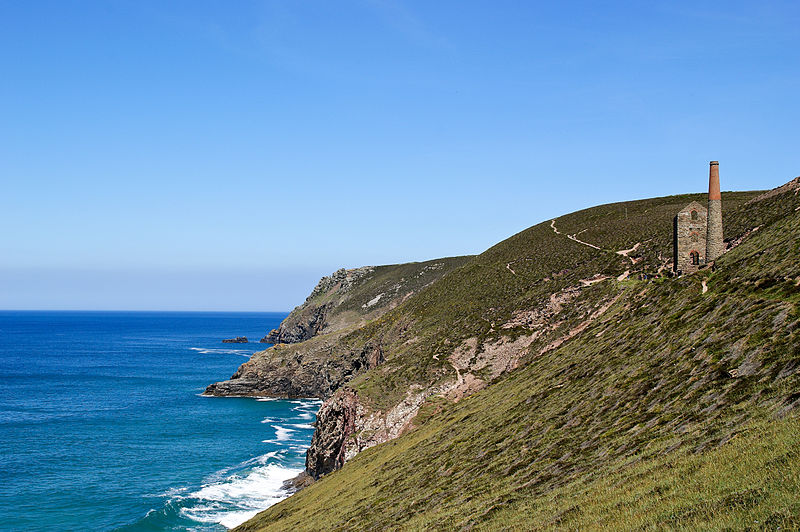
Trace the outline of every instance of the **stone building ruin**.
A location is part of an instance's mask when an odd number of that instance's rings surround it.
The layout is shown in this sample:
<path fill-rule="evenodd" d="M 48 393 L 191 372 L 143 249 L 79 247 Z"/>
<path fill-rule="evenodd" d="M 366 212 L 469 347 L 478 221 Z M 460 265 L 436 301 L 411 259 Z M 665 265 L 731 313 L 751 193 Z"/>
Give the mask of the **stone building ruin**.
<path fill-rule="evenodd" d="M 700 203 L 693 201 L 681 210 L 673 219 L 673 270 L 679 274 L 693 273 L 702 267 L 712 262 L 724 253 L 724 246 L 722 226 L 722 211 L 719 178 L 719 161 L 710 161 L 709 177 L 708 208 L 703 207 Z"/>

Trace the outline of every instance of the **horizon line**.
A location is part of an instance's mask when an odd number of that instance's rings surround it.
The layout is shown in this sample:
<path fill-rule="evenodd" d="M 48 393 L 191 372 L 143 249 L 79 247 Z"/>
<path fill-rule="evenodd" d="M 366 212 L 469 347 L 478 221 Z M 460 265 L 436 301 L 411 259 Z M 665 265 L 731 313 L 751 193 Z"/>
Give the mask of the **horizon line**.
<path fill-rule="evenodd" d="M 257 313 L 261 314 L 270 313 L 288 313 L 292 310 L 271 311 L 251 310 L 187 310 L 165 309 L 6 309 L 0 308 L 0 312 L 105 312 L 112 313 L 116 312 L 120 313 L 127 312 L 133 313 L 134 312 L 146 313 L 165 312 L 202 313 Z"/>

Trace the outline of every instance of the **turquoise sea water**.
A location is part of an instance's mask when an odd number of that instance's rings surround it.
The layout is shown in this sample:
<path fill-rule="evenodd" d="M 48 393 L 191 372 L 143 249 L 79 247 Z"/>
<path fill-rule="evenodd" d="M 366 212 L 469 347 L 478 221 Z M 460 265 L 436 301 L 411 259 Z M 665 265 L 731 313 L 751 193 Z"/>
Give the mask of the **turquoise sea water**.
<path fill-rule="evenodd" d="M 257 339 L 280 322 L 286 314 L 270 313 L 190 313 L 8 312 L 0 312 L 0 528 L 6 530 L 221 530 L 237 524 L 285 496 L 281 482 L 301 472 L 319 401 L 309 400 L 290 401 L 237 398 L 208 398 L 198 396 L 209 383 L 228 378 L 253 352 L 265 348 L 264 344 L 222 344 L 220 339 L 240 335 Z"/>

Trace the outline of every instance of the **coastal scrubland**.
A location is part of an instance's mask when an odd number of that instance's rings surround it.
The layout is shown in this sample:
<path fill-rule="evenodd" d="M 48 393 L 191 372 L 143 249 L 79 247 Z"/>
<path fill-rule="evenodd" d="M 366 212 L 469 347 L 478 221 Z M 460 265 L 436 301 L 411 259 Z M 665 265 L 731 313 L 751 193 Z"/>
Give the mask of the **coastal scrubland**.
<path fill-rule="evenodd" d="M 318 481 L 241 526 L 241 530 L 636 528 L 797 528 L 800 509 L 795 494 L 800 486 L 797 407 L 800 403 L 800 201 L 796 185 L 773 192 L 723 193 L 728 251 L 713 267 L 679 279 L 669 275 L 672 216 L 690 200 L 703 201 L 703 195 L 685 195 L 600 206 L 543 222 L 468 260 L 374 320 L 331 338 L 323 333 L 309 343 L 327 343 L 333 367 L 357 353 L 380 351 L 380 357 L 341 380 L 323 405 L 306 467 Z M 304 348 L 278 345 L 278 352 Z"/>

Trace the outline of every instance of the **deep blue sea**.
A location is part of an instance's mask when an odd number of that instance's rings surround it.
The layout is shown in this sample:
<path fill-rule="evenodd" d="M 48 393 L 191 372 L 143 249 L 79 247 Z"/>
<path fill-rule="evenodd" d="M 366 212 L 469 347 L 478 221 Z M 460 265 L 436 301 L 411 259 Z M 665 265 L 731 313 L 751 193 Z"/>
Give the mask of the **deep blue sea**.
<path fill-rule="evenodd" d="M 1 312 L 0 317 L 0 530 L 221 530 L 236 525 L 285 496 L 281 483 L 301 471 L 319 402 L 312 400 L 273 400 L 242 398 L 207 398 L 199 395 L 210 382 L 226 379 L 253 353 L 264 348 L 264 344 L 222 344 L 220 339 L 244 335 L 256 341 L 286 316 L 276 313 L 53 312 Z"/>

